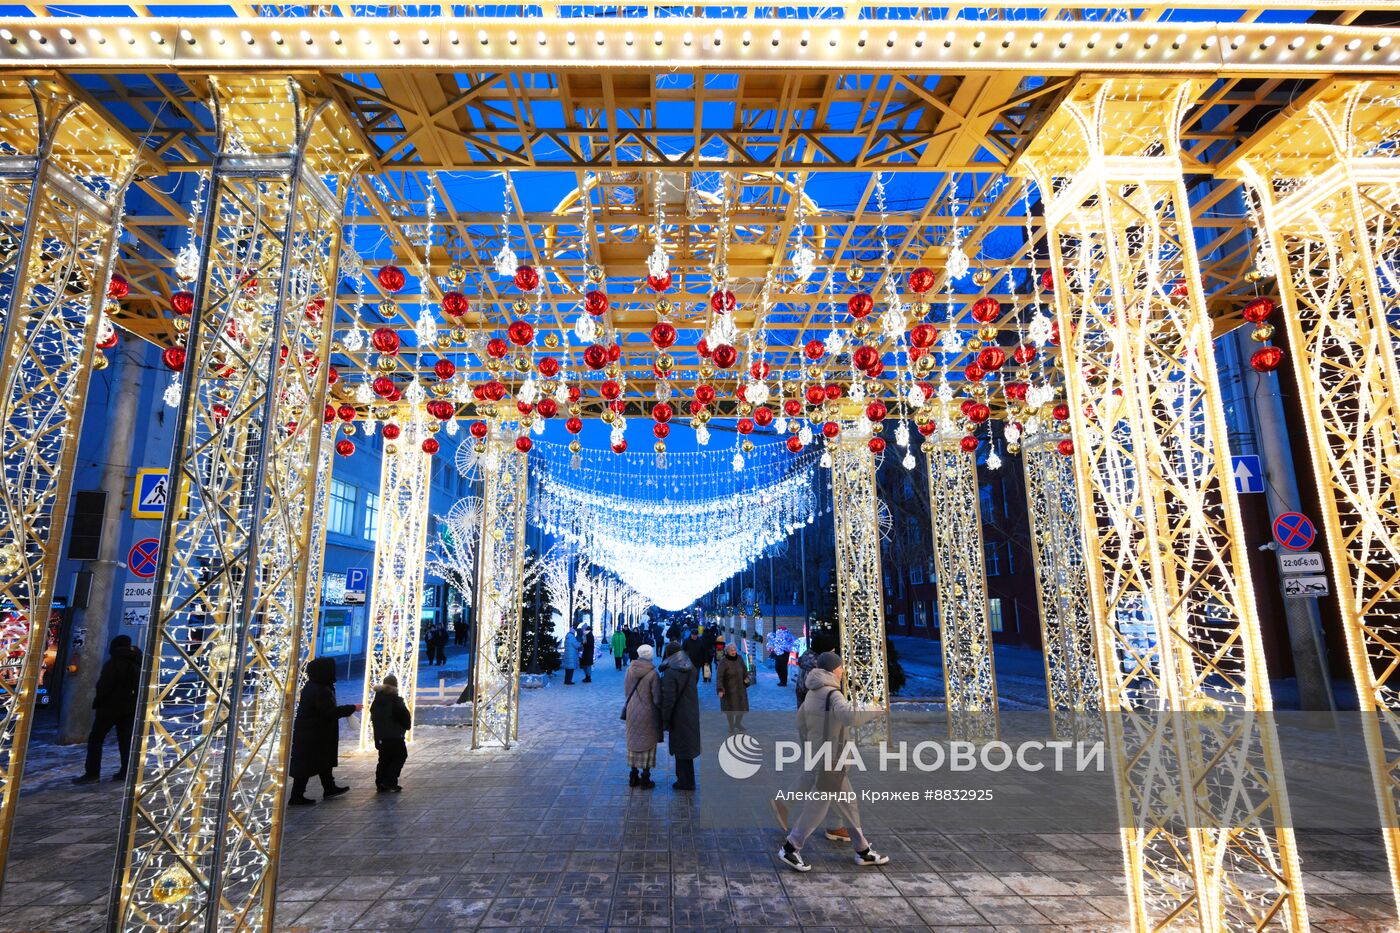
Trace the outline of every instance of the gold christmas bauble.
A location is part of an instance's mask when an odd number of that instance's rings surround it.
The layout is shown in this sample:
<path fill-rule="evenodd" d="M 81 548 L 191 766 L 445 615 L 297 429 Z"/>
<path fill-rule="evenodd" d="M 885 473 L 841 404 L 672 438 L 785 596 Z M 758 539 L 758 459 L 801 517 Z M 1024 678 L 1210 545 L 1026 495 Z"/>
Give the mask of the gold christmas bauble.
<path fill-rule="evenodd" d="M 352 436 L 356 433 L 357 429 L 354 422 L 342 422 L 341 429 L 342 433 L 348 436 Z"/>
<path fill-rule="evenodd" d="M 602 420 L 605 424 L 612 425 L 615 421 L 617 414 L 610 409 L 606 409 L 602 415 Z"/>
<path fill-rule="evenodd" d="M 884 422 L 874 422 L 871 426 L 872 433 L 877 434 L 882 433 L 884 426 Z"/>
<path fill-rule="evenodd" d="M 817 381 L 821 378 L 822 371 L 820 366 L 814 364 L 807 367 L 806 375 L 809 380 Z"/>
<path fill-rule="evenodd" d="M 668 353 L 662 353 L 657 356 L 656 365 L 657 369 L 663 372 L 669 372 L 674 368 L 675 362 L 673 356 Z"/>
<path fill-rule="evenodd" d="M 396 356 L 384 355 L 380 355 L 376 362 L 376 369 L 381 372 L 386 373 L 394 372 L 398 366 L 398 362 Z"/>
<path fill-rule="evenodd" d="M 916 411 L 913 418 L 915 424 L 921 426 L 927 424 L 931 420 L 928 412 L 921 409 Z"/>
<path fill-rule="evenodd" d="M 491 534 L 493 540 L 500 541 L 504 539 L 504 529 L 498 527 L 492 529 Z"/>
<path fill-rule="evenodd" d="M 856 321 L 852 326 L 852 331 L 857 337 L 864 338 L 871 332 L 871 326 L 868 319 L 861 319 Z"/>
<path fill-rule="evenodd" d="M 568 448 L 571 453 L 579 453 L 581 450 L 581 442 L 576 439 L 569 442 Z"/>
<path fill-rule="evenodd" d="M 431 435 L 437 433 L 441 428 L 442 422 L 435 420 L 427 422 L 427 429 Z"/>
<path fill-rule="evenodd" d="M 920 375 L 926 375 L 932 372 L 936 365 L 934 358 L 931 354 L 925 354 L 914 361 L 914 370 Z"/>
<path fill-rule="evenodd" d="M 92 363 L 94 370 L 101 371 L 109 367 L 109 361 L 104 353 L 99 351 L 95 353 Z"/>
<path fill-rule="evenodd" d="M 754 446 L 753 442 L 749 440 L 742 441 L 742 449 L 746 452 L 751 452 L 754 450 Z"/>
<path fill-rule="evenodd" d="M 578 416 L 581 411 L 581 405 L 577 403 L 570 403 L 568 406 L 568 413 L 572 416 Z"/>
<path fill-rule="evenodd" d="M 928 302 L 922 300 L 918 300 L 911 303 L 909 307 L 912 314 L 917 318 L 923 318 L 928 314 L 930 307 Z"/>
<path fill-rule="evenodd" d="M 621 371 L 620 366 L 616 363 L 610 363 L 605 369 L 605 374 L 611 379 L 615 379 L 619 376 Z"/>
<path fill-rule="evenodd" d="M 529 371 L 531 367 L 531 360 L 526 356 L 519 356 L 515 358 L 513 365 L 516 371 L 523 373 Z"/>
<path fill-rule="evenodd" d="M 485 361 L 485 365 L 488 371 L 494 373 L 498 372 L 502 368 L 503 362 L 500 358 L 488 356 Z"/>
<path fill-rule="evenodd" d="M 450 348 L 452 344 L 451 336 L 447 332 L 439 331 L 435 336 L 434 343 L 435 347 L 440 350 L 446 350 Z"/>
<path fill-rule="evenodd" d="M 661 316 L 665 316 L 671 314 L 674 309 L 674 304 L 669 298 L 661 297 L 656 300 L 654 304 L 654 308 L 657 314 Z"/>
<path fill-rule="evenodd" d="M 992 281 L 993 275 L 992 271 L 984 268 L 975 271 L 973 275 L 973 283 L 980 287 L 987 285 Z"/>
<path fill-rule="evenodd" d="M 745 416 L 752 414 L 753 406 L 750 402 L 740 402 L 737 407 L 739 414 Z"/>
<path fill-rule="evenodd" d="M 654 443 L 654 451 L 659 454 L 660 453 L 664 453 L 666 450 L 666 446 L 664 441 L 658 440 Z"/>
<path fill-rule="evenodd" d="M 593 284 L 599 284 L 605 279 L 605 271 L 601 266 L 591 265 L 586 268 L 585 276 L 588 283 Z"/>
<path fill-rule="evenodd" d="M 798 419 L 792 419 L 787 422 L 788 433 L 795 434 L 799 432 L 801 426 Z"/>
<path fill-rule="evenodd" d="M 695 413 L 694 420 L 700 424 L 706 424 L 712 418 L 710 411 L 707 409 L 701 409 Z"/>
<path fill-rule="evenodd" d="M 446 276 L 450 284 L 456 287 L 460 287 L 464 282 L 466 278 L 466 271 L 461 265 L 453 264 L 447 271 Z"/>
<path fill-rule="evenodd" d="M 176 317 L 171 321 L 176 332 L 183 334 L 189 330 L 189 320 L 183 317 Z"/>
<path fill-rule="evenodd" d="M 989 389 L 986 384 L 981 382 L 971 384 L 971 391 L 974 398 L 985 398 Z"/>
<path fill-rule="evenodd" d="M 520 422 L 522 428 L 529 428 L 534 422 L 534 416 L 531 414 L 521 415 Z"/>
<path fill-rule="evenodd" d="M 985 324 L 978 329 L 978 336 L 983 340 L 989 342 L 995 342 L 998 336 L 998 328 L 992 324 Z"/>
<path fill-rule="evenodd" d="M 524 299 L 517 298 L 512 302 L 511 307 L 514 313 L 518 316 L 522 316 L 530 312 L 530 303 Z"/>
<path fill-rule="evenodd" d="M 453 342 L 459 344 L 464 343 L 468 340 L 470 335 L 468 329 L 462 326 L 456 326 L 451 329 L 451 338 Z"/>
<path fill-rule="evenodd" d="M 966 349 L 972 351 L 979 350 L 983 344 L 981 338 L 974 336 L 966 340 L 964 345 Z"/>
<path fill-rule="evenodd" d="M 397 454 L 398 450 L 397 444 L 393 443 L 386 444 L 384 449 L 386 454 L 391 456 Z"/>
<path fill-rule="evenodd" d="M 860 283 L 865 277 L 865 271 L 864 267 L 857 265 L 852 265 L 847 272 L 847 279 L 853 283 Z"/>
<path fill-rule="evenodd" d="M 708 362 L 699 367 L 698 374 L 702 380 L 707 380 L 713 377 L 714 373 L 714 369 Z"/>
<path fill-rule="evenodd" d="M 1066 421 L 1058 422 L 1057 425 L 1059 433 L 1067 435 L 1071 432 L 1072 428 L 1070 423 L 1067 419 Z"/>
<path fill-rule="evenodd" d="M 441 382 L 429 384 L 429 390 L 435 397 L 440 398 L 446 397 L 453 389 L 449 384 Z"/>
<path fill-rule="evenodd" d="M 553 349 L 558 347 L 560 342 L 558 334 L 551 331 L 546 334 L 544 338 L 544 345 L 548 348 Z"/>
<path fill-rule="evenodd" d="M 1257 342 L 1264 342 L 1270 339 L 1274 333 L 1275 329 L 1271 324 L 1264 323 L 1257 326 L 1251 334 L 1251 339 Z"/>
<path fill-rule="evenodd" d="M 151 896 L 156 902 L 167 905 L 177 903 L 186 899 L 193 891 L 194 886 L 193 879 L 189 872 L 182 867 L 176 866 L 165 871 L 152 884 Z"/>

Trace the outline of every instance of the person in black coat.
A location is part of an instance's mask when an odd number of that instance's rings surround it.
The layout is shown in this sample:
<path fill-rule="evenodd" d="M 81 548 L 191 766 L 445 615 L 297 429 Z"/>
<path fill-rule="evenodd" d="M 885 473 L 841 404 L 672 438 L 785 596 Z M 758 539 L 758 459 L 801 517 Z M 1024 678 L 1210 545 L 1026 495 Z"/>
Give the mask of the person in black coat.
<path fill-rule="evenodd" d="M 407 757 L 405 734 L 412 728 L 411 714 L 398 691 L 398 680 L 392 672 L 384 678 L 383 684 L 374 688 L 375 695 L 370 708 L 370 715 L 378 757 L 376 772 L 376 789 L 381 793 L 388 791 L 401 792 L 398 780 Z"/>
<path fill-rule="evenodd" d="M 580 628 L 580 650 L 579 667 L 583 670 L 584 676 L 583 684 L 591 682 L 591 669 L 594 664 L 595 656 L 595 637 L 590 626 Z"/>
<path fill-rule="evenodd" d="M 682 644 L 692 663 L 701 674 L 704 682 L 708 683 L 710 679 L 710 663 L 713 652 L 712 646 L 707 646 L 697 631 L 690 631 Z"/>
<path fill-rule="evenodd" d="M 108 732 L 116 728 L 121 769 L 113 775 L 113 780 L 122 780 L 126 777 L 140 682 L 142 653 L 132 646 L 130 636 L 118 635 L 109 643 L 109 658 L 103 665 L 96 684 L 92 705 L 95 715 L 88 739 L 84 774 L 73 780 L 77 785 L 99 782 L 102 751 Z"/>
<path fill-rule="evenodd" d="M 701 741 L 697 684 L 698 680 L 697 669 L 679 643 L 671 642 L 666 647 L 661 686 L 662 692 L 662 721 L 664 729 L 669 735 L 668 750 L 675 759 L 677 781 L 672 785 L 675 790 L 695 790 L 694 759 L 701 755 Z"/>
<path fill-rule="evenodd" d="M 330 799 L 349 791 L 349 786 L 335 786 L 332 770 L 338 765 L 338 730 L 339 720 L 361 710 L 362 704 L 337 705 L 335 691 L 336 668 L 334 658 L 321 657 L 310 661 L 307 666 L 307 682 L 302 690 L 293 725 L 289 774 L 294 780 L 289 805 L 308 805 L 316 803 L 304 795 L 311 776 L 319 777 L 323 790 L 323 799 Z"/>

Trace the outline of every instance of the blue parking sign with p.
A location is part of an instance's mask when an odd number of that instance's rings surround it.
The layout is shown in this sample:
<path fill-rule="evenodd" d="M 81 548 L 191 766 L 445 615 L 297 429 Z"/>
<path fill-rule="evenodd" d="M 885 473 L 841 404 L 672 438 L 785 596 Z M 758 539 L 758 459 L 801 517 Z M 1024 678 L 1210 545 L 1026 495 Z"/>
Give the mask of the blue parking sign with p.
<path fill-rule="evenodd" d="M 367 568 L 352 568 L 347 571 L 346 582 L 346 589 L 363 591 L 366 587 L 367 581 Z"/>

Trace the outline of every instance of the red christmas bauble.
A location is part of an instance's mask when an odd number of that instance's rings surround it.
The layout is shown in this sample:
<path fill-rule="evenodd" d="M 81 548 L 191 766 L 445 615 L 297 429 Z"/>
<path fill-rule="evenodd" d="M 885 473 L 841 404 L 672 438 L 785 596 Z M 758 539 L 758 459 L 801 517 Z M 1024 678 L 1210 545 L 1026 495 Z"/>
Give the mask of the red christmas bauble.
<path fill-rule="evenodd" d="M 1027 383 L 1017 381 L 1015 382 L 1009 382 L 1004 385 L 1004 392 L 1007 399 L 1019 401 L 1024 401 L 1029 387 Z"/>
<path fill-rule="evenodd" d="M 747 435 L 753 432 L 755 426 L 753 420 L 746 417 L 738 420 L 736 424 L 736 429 L 740 434 Z"/>
<path fill-rule="evenodd" d="M 525 346 L 532 341 L 534 334 L 534 326 L 523 320 L 517 320 L 510 323 L 507 329 L 507 335 L 511 343 L 517 346 Z"/>
<path fill-rule="evenodd" d="M 557 375 L 560 370 L 560 363 L 555 357 L 547 356 L 540 359 L 537 367 L 541 375 L 547 379 L 551 379 Z"/>
<path fill-rule="evenodd" d="M 997 300 L 989 296 L 984 296 L 972 304 L 971 315 L 977 322 L 985 324 L 994 322 L 1001 315 L 1001 305 Z"/>
<path fill-rule="evenodd" d="M 1068 419 L 1070 414 L 1069 406 L 1065 403 L 1057 403 L 1052 410 L 1052 417 L 1058 421 L 1063 421 Z"/>
<path fill-rule="evenodd" d="M 886 448 L 887 444 L 884 438 L 876 436 L 870 438 L 867 443 L 867 447 L 872 453 L 879 454 L 883 452 Z"/>
<path fill-rule="evenodd" d="M 654 325 L 651 329 L 650 334 L 652 341 L 657 348 L 664 350 L 675 344 L 677 337 L 677 330 L 673 324 L 663 321 Z"/>
<path fill-rule="evenodd" d="M 502 338 L 498 337 L 493 337 L 487 343 L 486 349 L 488 356 L 498 359 L 503 359 L 509 351 L 508 343 Z"/>
<path fill-rule="evenodd" d="M 440 450 L 440 445 L 436 438 L 428 437 L 421 442 L 421 450 L 428 455 L 434 455 Z"/>
<path fill-rule="evenodd" d="M 396 331 L 388 327 L 379 327 L 374 330 L 371 336 L 371 344 L 378 352 L 388 355 L 396 355 L 399 351 L 401 344 L 400 338 Z"/>
<path fill-rule="evenodd" d="M 474 421 L 469 428 L 469 432 L 473 438 L 482 439 L 486 437 L 488 433 L 488 425 L 483 421 Z"/>
<path fill-rule="evenodd" d="M 842 397 L 843 389 L 841 385 L 837 383 L 830 383 L 825 388 L 825 395 L 828 400 L 836 400 Z"/>
<path fill-rule="evenodd" d="M 585 294 L 584 303 L 584 308 L 587 313 L 593 316 L 600 316 L 607 312 L 610 306 L 610 301 L 608 295 L 600 290 L 591 290 Z"/>
<path fill-rule="evenodd" d="M 610 400 L 618 398 L 621 392 L 621 386 L 615 381 L 610 379 L 602 382 L 599 387 L 599 394 L 605 399 Z"/>
<path fill-rule="evenodd" d="M 570 402 L 578 402 L 581 397 L 581 389 L 576 385 L 568 385 L 568 398 Z"/>
<path fill-rule="evenodd" d="M 472 386 L 472 394 L 475 401 L 479 402 L 483 402 L 487 400 L 484 391 L 484 384 L 477 384 Z"/>
<path fill-rule="evenodd" d="M 402 268 L 389 264 L 380 268 L 377 273 L 377 279 L 381 287 L 389 293 L 397 293 L 403 288 L 406 280 L 405 274 Z"/>
<path fill-rule="evenodd" d="M 1173 283 L 1171 290 L 1171 296 L 1179 298 L 1189 296 L 1189 285 L 1185 279 L 1180 279 Z"/>
<path fill-rule="evenodd" d="M 327 377 L 329 385 L 335 385 L 340 379 L 338 370 L 333 364 L 328 367 Z"/>
<path fill-rule="evenodd" d="M 1065 456 L 1071 456 L 1074 452 L 1074 443 L 1072 439 L 1066 438 L 1059 441 L 1057 445 L 1057 449 L 1059 453 Z"/>
<path fill-rule="evenodd" d="M 834 439 L 840 434 L 840 425 L 834 421 L 827 421 L 822 426 L 822 434 L 828 439 Z"/>
<path fill-rule="evenodd" d="M 1045 269 L 1040 274 L 1040 285 L 1043 290 L 1053 292 L 1055 287 L 1053 272 L 1051 269 Z"/>
<path fill-rule="evenodd" d="M 335 446 L 336 453 L 343 457 L 352 455 L 355 450 L 355 444 L 348 438 L 342 437 L 336 441 Z"/>
<path fill-rule="evenodd" d="M 862 291 L 849 296 L 847 303 L 848 312 L 856 319 L 863 319 L 872 312 L 874 305 L 873 297 L 867 292 Z"/>
<path fill-rule="evenodd" d="M 818 385 L 810 385 L 806 390 L 806 399 L 809 405 L 814 406 L 818 406 L 824 403 L 827 399 L 826 393 L 822 386 Z"/>
<path fill-rule="evenodd" d="M 652 425 L 653 435 L 659 439 L 664 439 L 669 436 L 670 430 L 670 424 L 659 422 Z"/>
<path fill-rule="evenodd" d="M 427 409 L 430 415 L 441 421 L 447 421 L 455 416 L 455 405 L 450 401 L 443 399 L 435 399 L 427 402 Z"/>
<path fill-rule="evenodd" d="M 114 273 L 110 278 L 107 287 L 107 298 L 115 300 L 119 300 L 127 297 L 129 293 L 129 285 L 126 279 L 119 274 Z"/>
<path fill-rule="evenodd" d="M 973 435 L 967 435 L 960 439 L 959 445 L 962 451 L 966 453 L 973 453 L 978 449 L 979 443 L 978 438 Z"/>
<path fill-rule="evenodd" d="M 305 310 L 306 317 L 313 321 L 319 321 L 325 306 L 326 301 L 324 296 L 313 296 L 307 303 Z"/>
<path fill-rule="evenodd" d="M 337 408 L 336 413 L 340 420 L 346 422 L 350 422 L 354 420 L 357 412 L 354 406 L 347 404 L 342 404 Z"/>
<path fill-rule="evenodd" d="M 173 294 L 171 300 L 172 309 L 178 316 L 186 317 L 192 314 L 194 303 L 194 294 L 188 291 L 180 291 Z"/>
<path fill-rule="evenodd" d="M 728 344 L 721 344 L 713 349 L 713 360 L 716 366 L 722 369 L 729 369 L 737 362 L 737 352 L 736 348 Z"/>
<path fill-rule="evenodd" d="M 816 339 L 811 339 L 805 344 L 804 353 L 809 360 L 816 361 L 821 359 L 826 354 L 826 347 L 823 341 Z"/>
<path fill-rule="evenodd" d="M 990 407 L 984 403 L 976 402 L 965 412 L 968 419 L 974 423 L 979 424 L 985 422 L 990 417 L 991 411 Z"/>
<path fill-rule="evenodd" d="M 790 435 L 786 441 L 786 445 L 789 451 L 795 453 L 799 452 L 803 449 L 803 445 L 799 437 L 795 435 Z"/>
<path fill-rule="evenodd" d="M 659 423 L 664 423 L 669 421 L 673 416 L 674 410 L 670 404 L 663 402 L 659 402 L 652 406 L 652 418 Z"/>
<path fill-rule="evenodd" d="M 1278 368 L 1284 357 L 1283 351 L 1277 346 L 1264 346 L 1255 351 L 1251 356 L 1250 365 L 1256 371 L 1262 373 L 1273 372 Z"/>
<path fill-rule="evenodd" d="M 999 347 L 993 345 L 982 349 L 978 354 L 977 363 L 984 371 L 991 372 L 1001 369 L 1006 360 L 1006 352 Z"/>
<path fill-rule="evenodd" d="M 612 451 L 616 454 L 623 454 L 627 449 L 627 442 L 623 439 L 612 444 L 611 447 Z"/>
<path fill-rule="evenodd" d="M 516 450 L 522 453 L 526 453 L 530 451 L 533 445 L 532 438 L 523 435 L 516 438 L 515 443 Z"/>
<path fill-rule="evenodd" d="M 1054 346 L 1059 346 L 1061 338 L 1060 333 L 1060 328 L 1058 320 L 1053 320 L 1051 326 L 1051 335 L 1049 339 L 1049 343 Z"/>
<path fill-rule="evenodd" d="M 582 431 L 583 424 L 582 420 L 576 416 L 572 416 L 566 420 L 565 425 L 567 431 L 572 434 L 578 434 Z"/>
<path fill-rule="evenodd" d="M 187 357 L 186 349 L 184 346 L 176 345 L 165 349 L 162 354 L 162 360 L 168 369 L 174 372 L 181 372 L 184 368 Z"/>
<path fill-rule="evenodd" d="M 539 284 L 539 273 L 530 265 L 519 265 L 515 271 L 514 276 L 514 283 L 520 290 L 528 292 L 534 290 Z"/>
<path fill-rule="evenodd" d="M 801 414 L 802 410 L 802 403 L 799 399 L 793 398 L 783 400 L 782 409 L 785 415 L 791 417 L 795 417 Z M 824 397 L 824 392 L 822 398 L 812 404 L 820 404 Z M 810 401 L 811 395 L 809 390 L 808 397 Z M 819 390 L 821 387 L 813 387 Z"/>
<path fill-rule="evenodd" d="M 694 393 L 696 400 L 706 405 L 713 403 L 717 395 L 716 390 L 710 384 L 700 384 L 696 388 Z"/>
<path fill-rule="evenodd" d="M 879 353 L 874 347 L 867 345 L 861 345 L 854 350 L 852 354 L 852 362 L 859 369 L 863 371 L 869 370 L 879 359 Z"/>
<path fill-rule="evenodd" d="M 617 399 L 609 403 L 608 406 L 611 410 L 619 414 L 625 414 L 627 404 L 625 400 L 621 399 Z"/>
<path fill-rule="evenodd" d="M 211 413 L 216 423 L 222 424 L 229 416 L 231 412 L 228 406 L 221 403 L 216 403 L 211 406 Z"/>
<path fill-rule="evenodd" d="M 982 380 L 986 374 L 979 364 L 974 362 L 966 367 L 964 371 L 964 376 L 968 381 L 977 382 Z"/>
<path fill-rule="evenodd" d="M 924 294 L 932 288 L 935 282 L 935 275 L 932 270 L 926 267 L 918 267 L 909 274 L 909 286 L 912 291 L 918 294 Z"/>
<path fill-rule="evenodd" d="M 703 358 L 710 358 L 713 354 L 706 338 L 702 336 L 697 340 L 696 347 L 697 354 Z"/>
<path fill-rule="evenodd" d="M 586 366 L 592 370 L 602 370 L 607 364 L 607 352 L 601 345 L 593 344 L 584 349 L 584 361 Z"/>
<path fill-rule="evenodd" d="M 660 293 L 665 291 L 672 285 L 672 274 L 668 272 L 662 275 L 648 275 L 646 278 L 646 285 L 654 292 Z"/>
<path fill-rule="evenodd" d="M 918 323 L 909 331 L 909 341 L 912 346 L 921 350 L 926 350 L 936 342 L 938 334 L 936 328 L 927 323 Z"/>
<path fill-rule="evenodd" d="M 620 359 L 621 353 L 621 349 L 619 343 L 613 343 L 606 346 L 607 357 L 609 362 L 616 362 Z"/>
<path fill-rule="evenodd" d="M 1035 360 L 1038 354 L 1038 349 L 1032 344 L 1023 344 L 1016 347 L 1013 353 L 1013 358 L 1016 363 L 1023 365 L 1029 364 Z"/>
<path fill-rule="evenodd" d="M 376 396 L 383 398 L 387 398 L 392 395 L 395 388 L 395 384 L 392 378 L 386 375 L 379 375 L 373 380 L 371 387 Z"/>
<path fill-rule="evenodd" d="M 456 366 L 451 360 L 445 359 L 439 359 L 434 366 L 434 372 L 439 380 L 444 381 L 452 378 L 456 372 Z"/>
<path fill-rule="evenodd" d="M 501 401 L 505 395 L 506 389 L 505 385 L 498 380 L 492 379 L 487 382 L 483 387 L 483 391 L 489 400 L 494 401 Z"/>
<path fill-rule="evenodd" d="M 1268 318 L 1275 308 L 1273 301 L 1265 297 L 1257 297 L 1246 304 L 1242 310 L 1242 314 L 1246 321 L 1256 324 L 1262 323 Z"/>
<path fill-rule="evenodd" d="M 543 418 L 551 418 L 558 414 L 559 407 L 558 402 L 551 397 L 546 396 L 539 401 L 536 405 L 536 412 Z"/>
<path fill-rule="evenodd" d="M 887 414 L 887 408 L 885 404 L 877 399 L 869 403 L 866 407 L 865 412 L 867 419 L 873 422 L 883 421 Z"/>
<path fill-rule="evenodd" d="M 753 415 L 754 420 L 757 425 L 764 427 L 771 425 L 775 417 L 772 409 L 765 406 L 760 406 L 754 410 Z"/>
<path fill-rule="evenodd" d="M 932 435 L 938 426 L 932 422 L 926 422 L 917 426 L 920 434 L 926 437 Z"/>
<path fill-rule="evenodd" d="M 925 381 L 917 382 L 917 384 L 923 395 L 925 403 L 934 396 L 936 390 L 933 384 Z"/>
<path fill-rule="evenodd" d="M 383 435 L 385 439 L 390 441 L 398 439 L 401 434 L 401 429 L 396 423 L 386 423 L 383 428 Z"/>
<path fill-rule="evenodd" d="M 456 291 L 449 291 L 442 296 L 441 307 L 445 316 L 449 318 L 459 318 L 466 315 L 470 309 L 469 301 L 463 293 Z"/>
<path fill-rule="evenodd" d="M 733 311 L 737 306 L 737 301 L 736 297 L 732 291 L 726 289 L 717 291 L 712 294 L 710 300 L 710 308 L 716 313 L 725 313 Z"/>
<path fill-rule="evenodd" d="M 749 372 L 752 378 L 756 380 L 765 380 L 771 371 L 770 364 L 764 360 L 756 360 L 751 364 Z"/>

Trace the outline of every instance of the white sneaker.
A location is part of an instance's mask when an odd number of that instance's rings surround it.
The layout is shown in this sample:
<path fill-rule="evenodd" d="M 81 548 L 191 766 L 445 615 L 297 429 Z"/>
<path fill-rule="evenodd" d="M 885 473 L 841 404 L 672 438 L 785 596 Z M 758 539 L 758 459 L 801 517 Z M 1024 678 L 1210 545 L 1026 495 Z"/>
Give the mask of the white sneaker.
<path fill-rule="evenodd" d="M 862 851 L 856 853 L 854 857 L 855 864 L 862 866 L 880 866 L 889 863 L 889 858 L 879 853 L 871 847 Z"/>
<path fill-rule="evenodd" d="M 786 866 L 795 871 L 803 873 L 811 871 L 811 865 L 802 859 L 800 852 L 786 843 L 779 849 L 777 854 L 779 858 Z"/>

